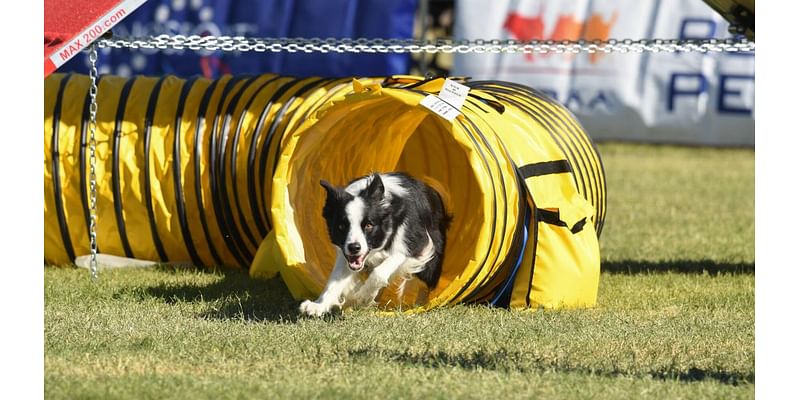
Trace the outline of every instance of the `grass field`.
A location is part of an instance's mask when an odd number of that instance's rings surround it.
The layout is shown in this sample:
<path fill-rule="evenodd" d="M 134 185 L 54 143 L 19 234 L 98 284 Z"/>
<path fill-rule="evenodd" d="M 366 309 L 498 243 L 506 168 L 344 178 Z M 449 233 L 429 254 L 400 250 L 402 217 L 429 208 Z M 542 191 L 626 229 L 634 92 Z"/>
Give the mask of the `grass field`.
<path fill-rule="evenodd" d="M 606 144 L 599 146 L 608 178 L 609 210 L 601 242 L 602 269 L 597 308 L 587 310 L 518 312 L 475 306 L 459 306 L 412 316 L 380 316 L 369 310 L 351 311 L 340 318 L 321 320 L 297 318 L 296 304 L 280 281 L 253 281 L 241 272 L 161 269 L 101 271 L 99 282 L 92 284 L 85 269 L 45 268 L 45 396 L 52 399 L 99 398 L 490 398 L 506 396 L 513 398 L 754 398 L 754 300 L 754 151 L 743 149 L 712 149 Z"/>

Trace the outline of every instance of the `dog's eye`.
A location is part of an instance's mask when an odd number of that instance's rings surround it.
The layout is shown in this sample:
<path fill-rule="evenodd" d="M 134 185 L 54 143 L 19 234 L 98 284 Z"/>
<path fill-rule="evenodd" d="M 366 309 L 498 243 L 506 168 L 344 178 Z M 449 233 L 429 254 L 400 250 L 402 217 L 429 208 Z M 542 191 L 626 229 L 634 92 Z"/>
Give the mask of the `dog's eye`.
<path fill-rule="evenodd" d="M 364 230 L 367 232 L 371 232 L 374 228 L 373 224 L 369 222 L 367 222 L 364 226 Z"/>
<path fill-rule="evenodd" d="M 344 231 L 346 228 L 346 224 L 342 223 L 337 226 L 337 227 L 339 230 Z"/>

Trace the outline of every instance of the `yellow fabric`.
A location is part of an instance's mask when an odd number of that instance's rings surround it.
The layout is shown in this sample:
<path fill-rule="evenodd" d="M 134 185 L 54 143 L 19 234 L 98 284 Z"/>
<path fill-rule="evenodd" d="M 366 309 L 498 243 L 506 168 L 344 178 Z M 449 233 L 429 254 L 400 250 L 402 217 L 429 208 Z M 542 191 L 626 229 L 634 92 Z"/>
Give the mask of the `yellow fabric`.
<path fill-rule="evenodd" d="M 582 307 L 595 305 L 599 274 L 599 251 L 596 229 L 602 226 L 605 212 L 605 180 L 598 154 L 578 122 L 563 106 L 528 89 L 501 82 L 475 82 L 459 117 L 451 123 L 418 104 L 426 95 L 438 93 L 445 79 L 422 80 L 412 76 L 353 79 L 289 78 L 270 74 L 248 78 L 226 76 L 217 80 L 163 78 L 156 98 L 153 92 L 160 78 L 135 77 L 126 100 L 121 98 L 122 88 L 130 80 L 106 75 L 100 83 L 97 142 L 98 214 L 98 242 L 102 253 L 125 256 L 114 206 L 121 206 L 121 218 L 134 258 L 157 260 L 156 239 L 162 244 L 167 261 L 191 261 L 193 249 L 198 264 L 240 267 L 259 279 L 280 275 L 295 298 L 315 298 L 325 285 L 335 256 L 321 214 L 324 196 L 320 178 L 340 185 L 374 171 L 405 171 L 433 185 L 441 194 L 454 220 L 449 231 L 441 281 L 430 293 L 417 280 L 406 284 L 403 298 L 398 298 L 396 281 L 379 298 L 384 307 L 422 305 L 414 312 L 461 302 L 489 302 L 508 281 L 511 307 Z M 45 261 L 55 264 L 70 263 L 55 202 L 55 188 L 60 187 L 65 229 L 76 255 L 88 254 L 86 223 L 81 197 L 80 138 L 88 77 L 73 74 L 63 92 L 59 120 L 55 121 L 55 102 L 64 74 L 53 74 L 45 80 Z M 528 164 L 567 159 L 573 171 L 520 179 L 519 168 Z M 111 172 L 114 167 L 112 137 L 115 127 L 119 128 L 120 205 L 114 203 Z M 567 228 L 536 219 L 536 208 L 555 211 Z M 58 123 L 58 182 L 54 181 L 53 121 Z M 531 213 L 527 245 L 521 248 L 525 211 Z M 151 211 L 145 189 L 144 170 L 149 170 Z M 583 229 L 573 234 L 570 229 L 585 219 Z M 147 112 L 151 98 L 157 99 L 151 116 Z M 175 173 L 175 145 L 179 154 L 177 180 Z M 145 147 L 144 134 L 150 128 L 150 144 Z"/>
<path fill-rule="evenodd" d="M 60 83 L 64 76 L 59 74 L 54 74 L 46 80 L 44 103 L 44 125 L 45 129 L 44 142 L 45 157 L 44 162 L 44 228 L 45 258 L 50 262 L 60 264 L 70 262 L 60 236 L 59 226 L 57 218 L 57 211 L 55 206 L 54 179 L 52 168 L 53 136 L 55 132 L 53 128 L 54 120 L 54 111 Z"/>

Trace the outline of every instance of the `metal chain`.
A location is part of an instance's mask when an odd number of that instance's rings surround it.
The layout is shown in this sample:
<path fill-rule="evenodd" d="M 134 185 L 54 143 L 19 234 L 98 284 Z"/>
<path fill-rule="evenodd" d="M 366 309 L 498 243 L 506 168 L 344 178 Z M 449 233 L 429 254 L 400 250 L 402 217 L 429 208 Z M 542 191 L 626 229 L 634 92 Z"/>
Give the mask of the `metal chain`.
<path fill-rule="evenodd" d="M 97 96 L 98 89 L 97 82 L 98 72 L 96 66 L 98 56 L 96 43 L 92 43 L 89 48 L 88 57 L 90 64 L 89 76 L 91 81 L 89 92 L 90 97 L 89 112 L 90 117 L 89 126 L 90 136 L 89 140 L 90 162 L 90 173 L 89 177 L 90 191 L 90 222 L 89 227 L 90 249 L 91 253 L 90 262 L 90 271 L 92 280 L 96 282 L 97 276 L 97 241 L 96 230 L 97 214 L 96 210 L 97 198 L 96 165 L 96 144 L 97 110 L 98 109 Z"/>
<path fill-rule="evenodd" d="M 102 48 L 215 50 L 244 52 L 335 53 L 560 53 L 665 52 L 669 53 L 684 52 L 755 52 L 755 43 L 746 39 L 646 39 L 634 40 L 630 39 L 544 41 L 495 40 L 457 40 L 445 39 L 433 40 L 401 39 L 379 39 L 257 38 L 221 36 L 175 35 L 160 35 L 156 36 L 103 39 L 98 41 L 98 46 Z"/>

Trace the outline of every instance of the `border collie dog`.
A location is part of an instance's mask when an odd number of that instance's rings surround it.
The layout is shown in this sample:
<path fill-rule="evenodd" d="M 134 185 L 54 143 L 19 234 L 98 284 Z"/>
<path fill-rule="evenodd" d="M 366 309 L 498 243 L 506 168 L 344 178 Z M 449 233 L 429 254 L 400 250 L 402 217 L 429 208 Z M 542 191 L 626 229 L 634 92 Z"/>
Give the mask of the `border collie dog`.
<path fill-rule="evenodd" d="M 405 280 L 415 276 L 425 283 L 429 290 L 435 287 L 440 277 L 447 230 L 451 217 L 446 213 L 441 197 L 434 189 L 404 173 L 374 174 L 353 180 L 344 188 L 336 187 L 324 180 L 320 182 L 327 192 L 323 213 L 331 240 L 336 249 L 337 257 L 327 284 L 317 301 L 305 300 L 300 306 L 301 313 L 313 316 L 321 316 L 336 308 L 374 305 L 376 296 L 396 276 L 402 277 L 401 292 Z M 363 281 L 358 275 L 363 271 L 369 274 Z"/>

